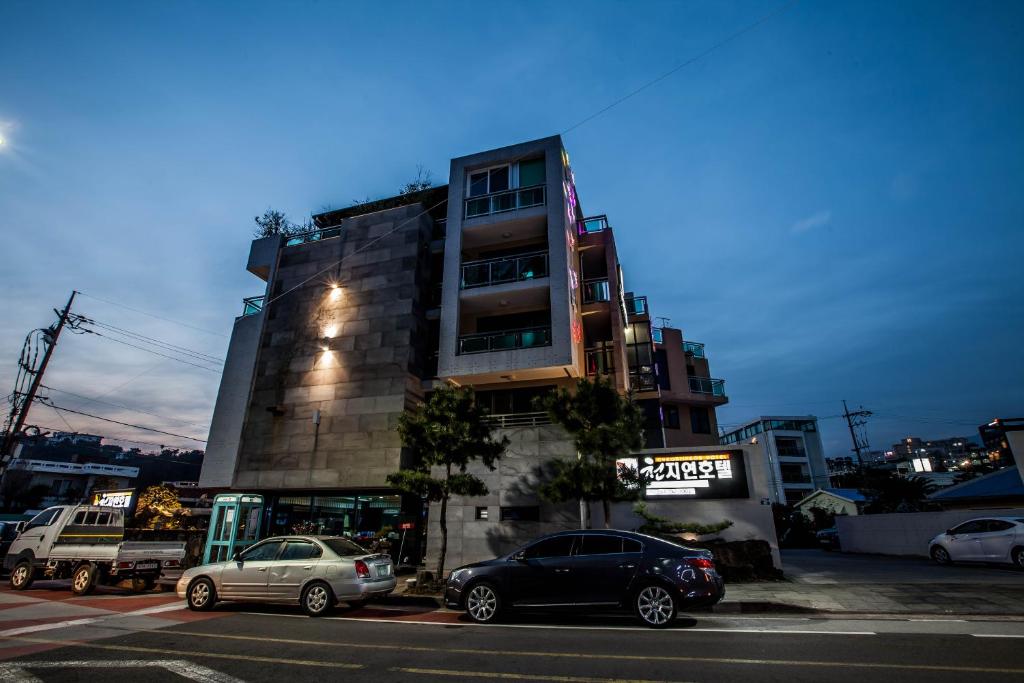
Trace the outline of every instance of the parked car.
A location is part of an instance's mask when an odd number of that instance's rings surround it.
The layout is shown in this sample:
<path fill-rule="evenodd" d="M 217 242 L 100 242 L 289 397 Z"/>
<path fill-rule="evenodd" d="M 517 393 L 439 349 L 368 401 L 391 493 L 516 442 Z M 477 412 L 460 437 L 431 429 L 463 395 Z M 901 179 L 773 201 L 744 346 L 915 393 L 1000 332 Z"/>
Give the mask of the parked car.
<path fill-rule="evenodd" d="M 836 527 L 833 527 L 821 530 L 816 533 L 816 537 L 820 546 L 826 551 L 837 550 L 841 550 L 839 535 Z"/>
<path fill-rule="evenodd" d="M 930 555 L 937 564 L 946 565 L 955 562 L 976 562 L 1011 563 L 1024 570 L 1024 518 L 1006 517 L 986 517 L 966 521 L 933 538 L 930 542 Z"/>
<path fill-rule="evenodd" d="M 327 536 L 282 536 L 265 539 L 238 553 L 229 561 L 198 566 L 184 571 L 176 586 L 177 595 L 186 600 L 188 608 L 198 611 L 211 610 L 218 601 L 268 602 L 300 605 L 308 616 L 323 616 L 341 600 L 358 607 L 373 598 L 386 596 L 394 590 L 397 582 L 391 558 L 388 554 L 373 554 L 346 538 Z"/>
<path fill-rule="evenodd" d="M 656 628 L 670 626 L 679 609 L 711 606 L 724 597 L 724 585 L 715 568 L 710 551 L 689 548 L 657 538 L 632 532 L 607 530 L 583 530 L 557 533 L 540 538 L 506 556 L 457 568 L 450 575 L 446 585 L 445 602 L 449 608 L 464 610 L 474 622 L 493 623 L 505 610 L 527 608 L 556 609 L 631 609 L 643 624 Z"/>
<path fill-rule="evenodd" d="M 124 511 L 118 508 L 84 505 L 61 505 L 45 509 L 24 524 L 4 559 L 4 568 L 11 571 L 10 584 L 14 590 L 27 590 L 37 578 L 54 579 L 71 578 L 71 590 L 78 595 L 89 594 L 98 584 L 115 583 L 130 579 L 141 587 L 152 586 L 163 568 L 179 564 L 184 552 L 183 544 L 124 543 Z"/>

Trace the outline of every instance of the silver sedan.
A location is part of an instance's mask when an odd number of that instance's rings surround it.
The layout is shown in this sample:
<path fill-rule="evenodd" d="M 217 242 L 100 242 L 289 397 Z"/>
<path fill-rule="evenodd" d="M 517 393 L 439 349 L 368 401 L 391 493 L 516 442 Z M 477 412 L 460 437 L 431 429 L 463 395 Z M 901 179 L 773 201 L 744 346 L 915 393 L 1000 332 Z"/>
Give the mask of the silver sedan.
<path fill-rule="evenodd" d="M 235 555 L 230 561 L 199 566 L 186 570 L 177 582 L 177 595 L 186 600 L 190 609 L 200 611 L 211 610 L 219 600 L 300 604 L 309 616 L 322 616 L 340 601 L 360 605 L 373 598 L 386 596 L 394 590 L 397 583 L 390 555 L 372 554 L 346 538 L 317 536 L 285 536 L 265 539 Z"/>

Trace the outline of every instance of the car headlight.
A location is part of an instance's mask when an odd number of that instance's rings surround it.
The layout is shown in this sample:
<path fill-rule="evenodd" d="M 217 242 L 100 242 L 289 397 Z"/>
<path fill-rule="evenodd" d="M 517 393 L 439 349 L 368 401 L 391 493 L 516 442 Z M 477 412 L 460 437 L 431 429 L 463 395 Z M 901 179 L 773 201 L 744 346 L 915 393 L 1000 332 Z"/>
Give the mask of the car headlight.
<path fill-rule="evenodd" d="M 449 577 L 448 582 L 457 582 L 471 571 L 467 568 L 453 570 Z"/>

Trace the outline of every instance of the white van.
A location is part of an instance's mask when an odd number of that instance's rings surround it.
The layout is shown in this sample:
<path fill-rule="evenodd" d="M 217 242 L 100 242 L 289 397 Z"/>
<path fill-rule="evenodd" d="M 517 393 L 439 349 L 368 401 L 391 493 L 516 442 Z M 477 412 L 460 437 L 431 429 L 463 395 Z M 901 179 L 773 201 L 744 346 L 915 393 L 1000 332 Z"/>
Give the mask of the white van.
<path fill-rule="evenodd" d="M 117 508 L 86 505 L 66 505 L 47 508 L 25 523 L 18 536 L 12 543 L 4 560 L 4 568 L 11 571 L 10 584 L 14 590 L 25 590 L 37 579 L 72 579 L 72 592 L 81 595 L 91 592 L 97 584 L 116 583 L 130 578 L 143 587 L 153 586 L 163 568 L 179 568 L 184 555 L 183 543 L 138 543 L 124 542 L 124 511 Z"/>

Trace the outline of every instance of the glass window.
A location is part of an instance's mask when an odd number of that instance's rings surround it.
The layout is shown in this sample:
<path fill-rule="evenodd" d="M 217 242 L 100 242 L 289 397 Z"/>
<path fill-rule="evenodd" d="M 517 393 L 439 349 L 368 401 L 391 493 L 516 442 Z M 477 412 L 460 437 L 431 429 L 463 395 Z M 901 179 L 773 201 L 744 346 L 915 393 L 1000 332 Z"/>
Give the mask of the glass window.
<path fill-rule="evenodd" d="M 642 552 L 642 544 L 638 541 L 631 539 L 623 539 L 623 552 L 628 553 L 638 553 Z"/>
<path fill-rule="evenodd" d="M 475 518 L 478 520 L 487 520 L 489 515 L 488 508 L 486 507 L 476 507 L 476 514 Z"/>
<path fill-rule="evenodd" d="M 519 187 L 529 187 L 542 184 L 546 181 L 545 164 L 545 160 L 543 158 L 524 161 L 519 163 Z"/>
<path fill-rule="evenodd" d="M 776 448 L 779 456 L 803 457 L 806 455 L 804 447 L 802 438 L 787 437 L 775 437 Z"/>
<path fill-rule="evenodd" d="M 953 535 L 980 533 L 984 532 L 987 527 L 986 520 L 976 520 L 964 523 L 952 529 Z"/>
<path fill-rule="evenodd" d="M 109 512 L 102 512 L 98 514 L 96 524 L 104 526 L 110 525 L 110 521 L 111 515 Z"/>
<path fill-rule="evenodd" d="M 603 535 L 583 535 L 581 538 L 581 545 L 576 554 L 581 555 L 617 554 L 622 552 L 622 540 L 620 537 Z"/>
<path fill-rule="evenodd" d="M 505 166 L 489 170 L 489 189 L 490 193 L 504 191 L 509 189 L 509 166 Z"/>
<path fill-rule="evenodd" d="M 531 521 L 535 522 L 539 521 L 539 506 L 504 506 L 500 508 L 500 521 Z"/>
<path fill-rule="evenodd" d="M 244 561 L 263 561 L 276 559 L 275 558 L 283 543 L 282 541 L 268 541 L 252 547 L 241 554 Z"/>
<path fill-rule="evenodd" d="M 41 526 L 46 526 L 52 524 L 59 516 L 60 512 L 60 508 L 50 508 L 39 513 L 28 522 L 25 529 Z"/>
<path fill-rule="evenodd" d="M 470 174 L 470 179 L 469 196 L 472 197 L 484 195 L 488 193 L 487 187 L 488 185 L 488 176 L 487 171 Z"/>
<path fill-rule="evenodd" d="M 71 523 L 76 525 L 83 524 L 85 519 L 86 511 L 78 511 L 75 515 Z"/>
<path fill-rule="evenodd" d="M 89 525 L 97 525 L 97 520 L 98 512 L 87 512 L 85 519 L 84 524 Z"/>
<path fill-rule="evenodd" d="M 313 543 L 308 541 L 288 541 L 280 560 L 301 560 L 319 558 L 322 553 L 321 549 Z"/>
<path fill-rule="evenodd" d="M 1002 520 L 989 520 L 987 528 L 987 532 L 996 532 L 1008 530 L 1014 526 L 1012 523 Z"/>
<path fill-rule="evenodd" d="M 690 413 L 692 434 L 711 434 L 711 426 L 709 414 L 707 408 L 691 406 L 689 409 Z"/>
<path fill-rule="evenodd" d="M 353 542 L 343 538 L 332 538 L 321 541 L 325 546 L 335 553 L 340 556 L 364 555 L 369 553 L 364 548 Z"/>
<path fill-rule="evenodd" d="M 672 429 L 680 429 L 679 407 L 672 405 L 665 405 L 663 407 L 664 427 Z"/>
<path fill-rule="evenodd" d="M 574 539 L 577 537 L 573 535 L 564 535 L 545 539 L 526 548 L 523 555 L 528 559 L 556 557 L 562 557 L 569 556 L 572 550 Z"/>

